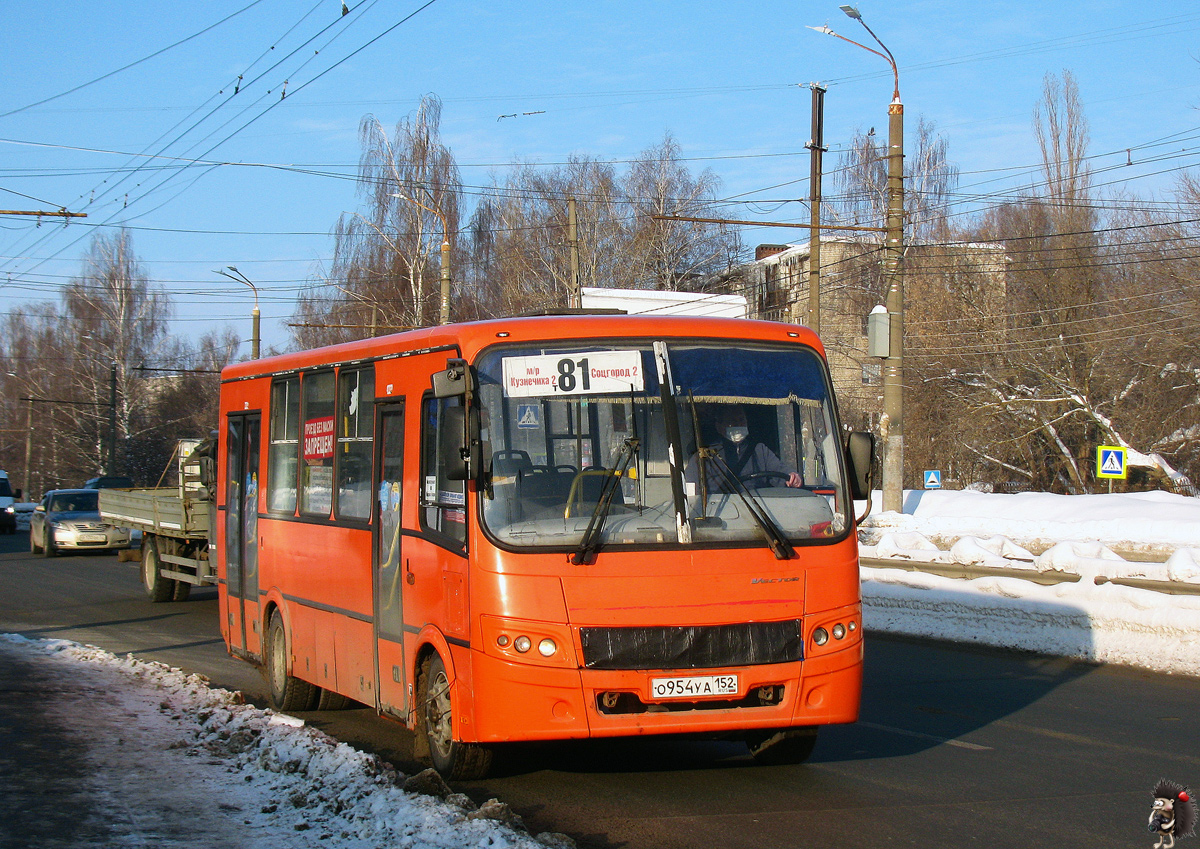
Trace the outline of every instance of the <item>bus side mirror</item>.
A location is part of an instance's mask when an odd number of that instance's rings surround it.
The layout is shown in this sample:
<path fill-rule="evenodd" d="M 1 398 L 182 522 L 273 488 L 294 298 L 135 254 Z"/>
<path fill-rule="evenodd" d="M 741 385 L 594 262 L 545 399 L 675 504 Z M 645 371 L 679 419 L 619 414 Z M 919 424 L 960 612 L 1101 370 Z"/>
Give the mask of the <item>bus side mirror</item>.
<path fill-rule="evenodd" d="M 868 432 L 853 432 L 848 435 L 845 451 L 845 455 L 850 486 L 851 496 L 854 500 L 870 499 L 873 481 L 875 437 Z"/>
<path fill-rule="evenodd" d="M 431 383 L 434 397 L 441 398 L 464 396 L 473 388 L 470 369 L 464 359 L 447 359 L 447 368 L 443 371 L 434 373 L 431 377 Z"/>
<path fill-rule="evenodd" d="M 471 476 L 471 470 L 480 468 L 482 448 L 479 436 L 479 422 L 478 413 L 459 406 L 444 408 L 439 436 L 439 446 L 445 477 L 449 480 L 468 480 Z"/>

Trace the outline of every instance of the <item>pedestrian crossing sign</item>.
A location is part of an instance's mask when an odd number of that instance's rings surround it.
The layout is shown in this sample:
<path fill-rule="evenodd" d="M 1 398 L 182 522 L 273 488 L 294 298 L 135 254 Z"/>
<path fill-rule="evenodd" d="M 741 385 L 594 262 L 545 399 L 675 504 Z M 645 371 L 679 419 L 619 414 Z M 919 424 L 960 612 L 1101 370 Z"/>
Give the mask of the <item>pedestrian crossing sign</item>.
<path fill-rule="evenodd" d="M 1097 478 L 1118 479 L 1127 479 L 1127 451 L 1124 447 L 1110 446 L 1099 446 L 1097 450 Z"/>
<path fill-rule="evenodd" d="M 531 404 L 522 404 L 518 406 L 517 428 L 522 429 L 536 429 L 540 427 L 540 423 L 537 405 Z"/>
<path fill-rule="evenodd" d="M 940 470 L 926 470 L 923 475 L 924 479 L 924 489 L 940 489 L 942 485 L 941 480 L 941 474 Z"/>

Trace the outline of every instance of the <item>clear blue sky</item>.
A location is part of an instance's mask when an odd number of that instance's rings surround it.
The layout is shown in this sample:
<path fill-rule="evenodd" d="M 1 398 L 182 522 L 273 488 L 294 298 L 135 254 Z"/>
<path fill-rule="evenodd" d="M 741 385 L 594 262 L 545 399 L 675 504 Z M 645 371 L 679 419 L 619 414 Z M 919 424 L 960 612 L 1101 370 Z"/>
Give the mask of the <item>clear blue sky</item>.
<path fill-rule="evenodd" d="M 442 131 L 469 185 L 482 185 L 516 160 L 553 164 L 573 153 L 626 161 L 672 132 L 695 171 L 709 167 L 723 180 L 723 196 L 759 202 L 726 207 L 729 217 L 806 221 L 806 207 L 785 200 L 807 196 L 810 81 L 826 84 L 826 171 L 855 130 L 885 129 L 892 74 L 883 59 L 807 28 L 824 24 L 859 42 L 870 36 L 831 1 L 764 2 L 492 2 L 444 0 L 354 0 L 343 17 L 340 0 L 212 0 L 204 3 L 80 1 L 2 4 L 0 34 L 6 83 L 0 90 L 0 209 L 65 209 L 89 214 L 70 224 L 0 216 L 0 312 L 30 300 L 56 299 L 60 287 L 79 271 L 95 227 L 126 224 L 148 276 L 166 287 L 176 301 L 176 331 L 190 337 L 231 324 L 248 342 L 251 293 L 212 272 L 233 264 L 260 286 L 265 344 L 285 345 L 295 293 L 332 253 L 331 231 L 341 213 L 359 209 L 353 177 L 359 155 L 358 124 L 370 112 L 389 130 L 429 92 L 444 100 Z M 1163 199 L 1178 168 L 1200 165 L 1200 6 L 1099 0 L 966 3 L 947 0 L 862 0 L 857 8 L 897 58 L 910 140 L 922 116 L 947 138 L 965 196 L 1029 184 L 1039 155 L 1029 127 L 1046 73 L 1075 74 L 1090 124 L 1094 168 L 1133 164 L 1099 174 L 1097 183 Z M 744 242 L 803 241 L 804 231 L 746 227 Z"/>

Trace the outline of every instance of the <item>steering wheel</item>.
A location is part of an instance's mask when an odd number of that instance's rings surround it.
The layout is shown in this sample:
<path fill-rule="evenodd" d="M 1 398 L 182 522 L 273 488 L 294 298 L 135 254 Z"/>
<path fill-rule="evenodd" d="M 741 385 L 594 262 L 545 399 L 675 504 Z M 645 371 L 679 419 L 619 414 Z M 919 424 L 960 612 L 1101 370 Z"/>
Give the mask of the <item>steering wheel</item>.
<path fill-rule="evenodd" d="M 764 480 L 777 479 L 783 481 L 785 486 L 791 475 L 785 472 L 775 471 L 761 471 L 754 472 L 740 476 L 739 480 L 745 483 L 757 480 Z"/>

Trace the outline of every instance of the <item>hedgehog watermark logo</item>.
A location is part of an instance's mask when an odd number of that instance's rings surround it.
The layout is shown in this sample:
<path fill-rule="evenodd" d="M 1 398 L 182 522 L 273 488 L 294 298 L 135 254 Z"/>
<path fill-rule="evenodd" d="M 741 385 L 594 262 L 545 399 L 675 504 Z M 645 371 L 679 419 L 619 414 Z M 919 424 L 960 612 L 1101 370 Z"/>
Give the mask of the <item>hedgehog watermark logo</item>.
<path fill-rule="evenodd" d="M 1197 817 L 1196 803 L 1188 787 L 1163 779 L 1158 782 L 1153 791 L 1154 800 L 1148 824 L 1149 831 L 1159 837 L 1154 849 L 1172 849 L 1176 837 L 1185 837 L 1193 835 Z"/>

